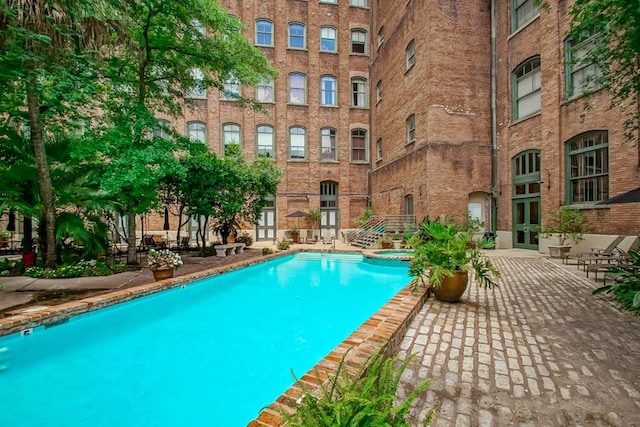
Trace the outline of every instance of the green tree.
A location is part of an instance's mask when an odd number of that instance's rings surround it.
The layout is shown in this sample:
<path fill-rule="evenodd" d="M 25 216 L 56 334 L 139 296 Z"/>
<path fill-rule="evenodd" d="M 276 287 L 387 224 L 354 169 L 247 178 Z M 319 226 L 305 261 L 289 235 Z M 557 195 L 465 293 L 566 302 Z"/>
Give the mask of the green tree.
<path fill-rule="evenodd" d="M 146 212 L 156 207 L 161 197 L 159 183 L 181 165 L 176 160 L 184 148 L 174 133 L 166 129 L 152 137 L 157 126 L 154 116 L 161 113 L 174 117 L 182 115 L 184 108 L 195 104 L 188 93 L 214 87 L 223 90 L 225 82 L 231 79 L 241 84 L 256 85 L 261 79 L 272 79 L 276 75 L 264 55 L 250 44 L 242 34 L 239 21 L 220 8 L 214 0 L 111 0 L 114 9 L 118 10 L 119 27 L 127 35 L 122 47 L 106 62 L 106 97 L 102 109 L 105 113 L 101 140 L 105 158 L 110 160 L 105 165 L 105 189 L 125 207 L 128 219 L 128 263 L 135 263 L 136 229 L 135 215 Z M 238 105 L 260 108 L 253 100 L 237 97 Z"/>
<path fill-rule="evenodd" d="M 46 151 L 46 133 L 55 133 L 55 128 L 75 120 L 82 110 L 78 105 L 87 106 L 96 87 L 94 48 L 104 41 L 105 32 L 98 15 L 93 8 L 97 4 L 84 0 L 60 0 L 55 2 L 31 0 L 8 0 L 0 4 L 0 88 L 0 111 L 15 119 L 16 126 L 28 128 L 34 155 L 44 219 L 47 225 L 43 238 L 47 241 L 46 252 L 46 267 L 54 267 L 56 258 L 54 193 Z"/>
<path fill-rule="evenodd" d="M 585 63 L 596 63 L 602 71 L 602 77 L 598 83 L 608 86 L 612 96 L 611 107 L 616 106 L 622 109 L 626 116 L 624 124 L 625 137 L 629 140 L 638 143 L 640 138 L 640 84 L 640 14 L 640 5 L 637 0 L 575 0 L 570 10 L 571 20 L 570 36 L 576 40 L 592 35 L 597 35 L 594 42 L 594 48 L 581 60 Z"/>

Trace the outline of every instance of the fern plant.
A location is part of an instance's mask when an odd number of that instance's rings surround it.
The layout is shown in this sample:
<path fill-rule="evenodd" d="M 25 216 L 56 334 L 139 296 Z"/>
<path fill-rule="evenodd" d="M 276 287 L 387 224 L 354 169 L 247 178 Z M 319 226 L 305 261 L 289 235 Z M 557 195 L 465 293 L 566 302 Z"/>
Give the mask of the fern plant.
<path fill-rule="evenodd" d="M 640 254 L 632 252 L 628 254 L 630 255 L 632 262 L 629 266 L 622 264 L 613 272 L 616 276 L 613 284 L 604 285 L 594 290 L 592 294 L 606 293 L 614 296 L 623 310 L 631 311 L 640 316 Z"/>
<path fill-rule="evenodd" d="M 355 374 L 347 372 L 345 362 L 347 351 L 338 366 L 336 373 L 320 386 L 319 395 L 314 394 L 299 381 L 304 393 L 298 404 L 297 411 L 292 414 L 281 412 L 289 427 L 367 427 L 371 426 L 406 427 L 411 426 L 406 418 L 411 404 L 431 383 L 430 379 L 423 381 L 401 402 L 396 402 L 396 394 L 401 377 L 413 355 L 399 363 L 398 357 L 390 358 L 378 353 L 368 357 Z M 425 426 L 431 423 L 434 415 L 433 409 L 427 415 L 424 422 Z M 316 372 L 318 379 L 322 377 Z M 294 373 L 294 379 L 298 380 Z"/>
<path fill-rule="evenodd" d="M 439 287 L 445 277 L 454 275 L 458 271 L 474 270 L 478 284 L 482 287 L 490 288 L 497 285 L 495 279 L 500 277 L 500 273 L 488 257 L 483 255 L 480 249 L 493 247 L 494 243 L 485 238 L 475 241 L 471 233 L 460 230 L 459 226 L 454 223 L 443 223 L 438 220 L 422 224 L 421 231 L 429 237 L 416 247 L 409 268 L 409 274 L 421 278 L 426 271 L 431 286 L 435 288 Z"/>

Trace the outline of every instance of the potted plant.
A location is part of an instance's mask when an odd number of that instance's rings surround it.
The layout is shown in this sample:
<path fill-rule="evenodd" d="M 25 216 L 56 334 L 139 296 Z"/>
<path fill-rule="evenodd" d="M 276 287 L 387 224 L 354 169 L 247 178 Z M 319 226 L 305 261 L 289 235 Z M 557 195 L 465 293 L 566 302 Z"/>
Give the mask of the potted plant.
<path fill-rule="evenodd" d="M 402 241 L 402 236 L 398 235 L 394 235 L 392 239 L 393 249 L 398 250 L 399 250 L 402 248 L 402 244 L 403 240 Z"/>
<path fill-rule="evenodd" d="M 486 288 L 497 286 L 495 279 L 500 277 L 500 273 L 488 257 L 482 253 L 481 249 L 491 247 L 492 243 L 483 238 L 477 241 L 475 247 L 469 245 L 473 237 L 472 233 L 461 231 L 460 226 L 452 223 L 442 223 L 438 221 L 422 223 L 421 230 L 422 234 L 427 237 L 415 248 L 409 269 L 409 274 L 418 278 L 414 283 L 422 282 L 426 278 L 437 299 L 446 302 L 457 302 L 467 288 L 468 280 L 468 270 L 473 269 L 479 286 Z"/>
<path fill-rule="evenodd" d="M 561 258 L 566 257 L 572 246 L 566 244 L 567 239 L 577 243 L 585 239 L 583 235 L 589 228 L 587 220 L 582 211 L 573 209 L 562 208 L 550 211 L 549 214 L 552 219 L 552 224 L 543 226 L 540 236 L 546 238 L 556 237 L 558 241 L 558 245 L 548 245 L 550 256 L 556 258 Z"/>
<path fill-rule="evenodd" d="M 156 281 L 173 277 L 174 270 L 183 265 L 183 262 L 180 255 L 171 251 L 172 250 L 164 249 L 160 250 L 150 249 L 148 255 L 148 268 L 152 271 Z"/>
<path fill-rule="evenodd" d="M 382 249 L 389 249 L 392 247 L 393 243 L 393 241 L 391 237 L 389 236 L 383 236 L 380 240 L 380 245 Z"/>
<path fill-rule="evenodd" d="M 299 241 L 300 231 L 298 227 L 294 225 L 291 229 L 288 230 L 291 236 L 293 243 L 299 243 Z"/>
<path fill-rule="evenodd" d="M 317 242 L 319 236 L 315 233 L 316 227 L 320 224 L 321 218 L 321 211 L 319 207 L 315 207 L 310 209 L 309 210 L 307 218 L 312 229 L 314 234 L 314 238 Z"/>

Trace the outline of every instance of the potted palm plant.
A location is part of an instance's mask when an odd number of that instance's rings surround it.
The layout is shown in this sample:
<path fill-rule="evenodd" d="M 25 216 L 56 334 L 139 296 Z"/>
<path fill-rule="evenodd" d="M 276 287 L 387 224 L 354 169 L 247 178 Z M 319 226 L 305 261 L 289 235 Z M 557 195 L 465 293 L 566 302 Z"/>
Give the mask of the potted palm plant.
<path fill-rule="evenodd" d="M 486 239 L 481 239 L 471 245 L 473 234 L 467 231 L 461 231 L 460 226 L 453 223 L 442 223 L 438 221 L 422 223 L 421 228 L 421 235 L 427 237 L 415 248 L 409 269 L 409 274 L 418 277 L 414 283 L 424 283 L 425 278 L 438 300 L 446 302 L 457 302 L 466 290 L 468 283 L 468 270 L 473 269 L 479 286 L 486 288 L 497 286 L 495 279 L 500 278 L 500 273 L 488 257 L 482 253 L 480 249 L 492 247 L 493 243 Z"/>
<path fill-rule="evenodd" d="M 541 231 L 541 237 L 546 238 L 557 237 L 558 245 L 547 245 L 551 257 L 556 258 L 561 258 L 566 257 L 572 246 L 566 244 L 568 240 L 578 243 L 584 239 L 583 234 L 589 230 L 587 220 L 582 211 L 573 209 L 562 208 L 550 211 L 551 223 L 543 227 Z"/>

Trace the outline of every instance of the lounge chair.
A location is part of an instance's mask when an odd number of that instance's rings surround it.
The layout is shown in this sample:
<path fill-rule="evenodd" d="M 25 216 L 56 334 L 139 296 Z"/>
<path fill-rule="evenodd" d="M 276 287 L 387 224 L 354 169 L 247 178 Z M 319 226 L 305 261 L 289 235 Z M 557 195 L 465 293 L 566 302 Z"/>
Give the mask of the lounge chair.
<path fill-rule="evenodd" d="M 306 235 L 306 243 L 310 244 L 312 243 L 314 244 L 318 242 L 318 237 L 313 235 L 313 230 L 307 230 Z"/>
<path fill-rule="evenodd" d="M 579 259 L 584 257 L 601 256 L 607 256 L 611 255 L 617 246 L 625 239 L 625 235 L 619 235 L 605 248 L 591 248 L 590 251 L 586 252 L 570 253 L 563 257 L 563 263 L 568 264 L 570 259 Z"/>
<path fill-rule="evenodd" d="M 640 249 L 640 236 L 637 236 L 626 251 L 616 248 L 610 256 L 601 255 L 603 256 L 595 255 L 588 257 L 587 256 L 577 259 L 578 263 L 578 267 L 582 262 L 588 278 L 589 272 L 592 271 L 596 273 L 596 281 L 598 271 L 609 271 L 615 268 L 621 264 L 627 263 L 633 260 L 630 253 L 637 253 Z"/>

